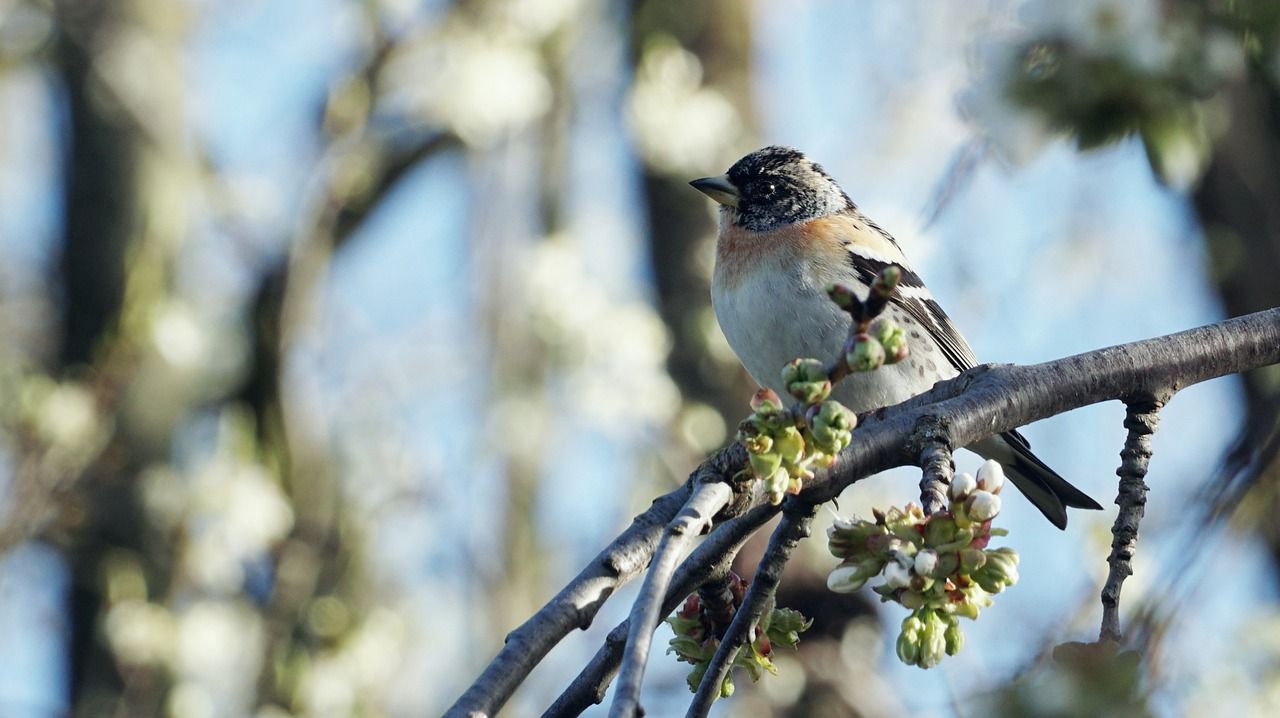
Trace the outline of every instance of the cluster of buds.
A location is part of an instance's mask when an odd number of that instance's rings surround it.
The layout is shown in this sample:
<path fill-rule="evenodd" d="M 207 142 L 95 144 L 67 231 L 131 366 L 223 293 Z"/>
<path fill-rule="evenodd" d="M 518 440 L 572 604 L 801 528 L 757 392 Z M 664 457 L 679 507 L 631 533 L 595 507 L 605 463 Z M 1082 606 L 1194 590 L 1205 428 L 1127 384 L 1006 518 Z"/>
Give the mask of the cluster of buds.
<path fill-rule="evenodd" d="M 814 358 L 796 358 L 782 369 L 782 385 L 796 403 L 788 409 L 776 392 L 769 389 L 758 390 L 751 403 L 753 413 L 739 425 L 738 438 L 748 451 L 753 476 L 763 481 L 771 501 L 777 505 L 787 493 L 799 493 L 805 481 L 813 477 L 813 468 L 826 468 L 833 464 L 839 452 L 849 445 L 857 417 L 839 402 L 829 399 L 833 383 L 851 372 L 870 371 L 905 359 L 909 354 L 904 330 L 889 318 L 880 316 L 901 277 L 901 269 L 890 265 L 876 278 L 865 301 L 859 300 L 850 287 L 838 284 L 828 286 L 827 291 L 833 302 L 851 315 L 854 324 L 840 358 L 830 368 Z"/>
<path fill-rule="evenodd" d="M 877 575 L 883 574 L 885 581 L 872 589 L 886 601 L 896 602 L 913 611 L 904 621 L 897 645 L 898 656 L 906 664 L 928 668 L 960 650 L 964 639 L 957 620 L 961 617 L 976 619 L 981 609 L 992 604 L 990 596 L 1017 582 L 1018 554 L 1011 548 L 987 549 L 990 538 L 1008 533 L 990 526 L 1000 509 L 999 493 L 1006 479 L 998 462 L 988 461 L 981 466 L 976 477 L 963 472 L 952 479 L 949 508 L 927 517 L 919 506 L 909 503 L 905 510 L 891 509 L 886 513 L 875 512 L 874 521 L 840 519 L 829 529 L 829 551 L 843 562 L 828 575 L 828 588 L 843 593 L 856 591 Z"/>
<path fill-rule="evenodd" d="M 883 270 L 873 282 L 866 300 L 860 302 L 850 287 L 839 284 L 830 284 L 826 288 L 829 297 L 842 309 L 851 315 L 853 322 L 852 332 L 844 350 L 843 358 L 849 370 L 855 372 L 872 371 L 886 364 L 893 364 L 906 359 L 909 353 L 905 332 L 898 324 L 888 317 L 880 315 L 886 306 L 901 277 L 901 270 L 894 264 Z"/>
<path fill-rule="evenodd" d="M 784 371 L 784 377 L 792 376 L 794 380 L 788 382 L 788 388 L 796 387 L 795 393 L 812 392 L 810 396 L 819 397 L 815 402 L 807 402 L 794 409 L 785 409 L 776 393 L 768 389 L 758 391 L 752 401 L 753 413 L 739 425 L 738 439 L 748 451 L 750 467 L 754 475 L 765 482 L 766 491 L 774 504 L 778 504 L 786 493 L 799 493 L 805 480 L 813 477 L 812 467 L 826 468 L 834 462 L 837 454 L 850 444 L 857 416 L 838 402 L 824 399 L 831 388 L 828 380 L 812 381 L 805 372 L 814 360 L 794 360 Z"/>
<path fill-rule="evenodd" d="M 732 668 L 744 668 L 753 681 L 758 681 L 765 671 L 777 675 L 777 669 L 771 660 L 775 646 L 779 645 L 793 649 L 798 645 L 800 633 L 808 629 L 813 623 L 799 612 L 791 609 L 772 607 L 764 612 L 761 620 L 750 632 L 751 642 L 738 653 L 720 688 L 719 695 L 724 698 L 733 694 Z M 669 644 L 668 653 L 675 653 L 679 660 L 694 665 L 687 679 L 690 690 L 696 692 L 711 660 L 720 644 L 721 636 L 717 634 L 716 622 L 697 593 L 691 594 L 680 609 L 667 620 L 675 634 Z M 735 574 L 731 574 L 730 588 L 734 611 L 740 606 L 746 593 L 747 585 Z"/>

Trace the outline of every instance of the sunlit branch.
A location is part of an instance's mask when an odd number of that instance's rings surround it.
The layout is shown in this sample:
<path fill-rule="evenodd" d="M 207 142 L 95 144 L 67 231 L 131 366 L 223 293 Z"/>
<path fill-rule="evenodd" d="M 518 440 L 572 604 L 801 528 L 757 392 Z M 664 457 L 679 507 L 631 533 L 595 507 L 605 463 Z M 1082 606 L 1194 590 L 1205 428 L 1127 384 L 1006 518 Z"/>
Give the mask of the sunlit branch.
<path fill-rule="evenodd" d="M 721 687 L 739 651 L 755 638 L 755 630 L 765 612 L 770 608 L 784 568 L 798 542 L 809 535 L 809 527 L 817 507 L 797 499 L 789 501 L 782 519 L 772 536 L 741 605 L 704 674 L 687 715 L 691 717 L 706 716 L 721 691 Z"/>
<path fill-rule="evenodd" d="M 782 508 L 766 503 L 739 516 L 718 525 L 678 568 L 673 578 L 661 611 L 662 615 L 668 615 L 675 611 L 688 595 L 705 582 L 728 576 L 734 559 L 745 542 Z M 592 705 L 602 702 L 607 688 L 618 670 L 630 625 L 629 618 L 610 631 L 604 644 L 574 681 L 546 712 L 542 718 L 567 718 L 578 715 Z"/>
<path fill-rule="evenodd" d="M 716 513 L 732 499 L 733 490 L 726 481 L 698 483 L 681 511 L 667 526 L 630 615 L 630 624 L 622 661 L 617 691 L 610 712 L 611 718 L 630 718 L 640 714 L 639 705 L 640 690 L 652 640 L 652 634 L 662 616 L 661 611 L 672 577 L 684 551 L 710 524 Z"/>
<path fill-rule="evenodd" d="M 1132 560 L 1136 550 L 1140 522 L 1144 515 L 1148 487 L 1144 481 L 1152 454 L 1152 437 L 1159 423 L 1158 413 L 1165 401 L 1154 397 L 1128 401 L 1124 425 L 1128 432 L 1121 455 L 1122 463 L 1116 473 L 1120 478 L 1116 502 L 1120 508 L 1112 529 L 1113 537 L 1111 554 L 1108 559 L 1109 571 L 1101 596 L 1103 611 L 1099 640 L 1121 641 L 1122 637 L 1119 619 L 1120 594 L 1124 580 L 1133 573 Z"/>

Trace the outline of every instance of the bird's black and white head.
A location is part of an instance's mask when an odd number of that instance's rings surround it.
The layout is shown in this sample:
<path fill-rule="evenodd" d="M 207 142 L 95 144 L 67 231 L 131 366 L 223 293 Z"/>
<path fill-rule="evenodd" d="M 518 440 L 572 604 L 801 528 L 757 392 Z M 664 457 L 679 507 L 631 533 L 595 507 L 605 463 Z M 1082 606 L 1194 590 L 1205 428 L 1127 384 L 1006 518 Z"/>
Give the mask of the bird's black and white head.
<path fill-rule="evenodd" d="M 722 211 L 731 223 L 753 231 L 767 231 L 795 223 L 835 214 L 853 208 L 853 204 L 835 181 L 817 164 L 796 149 L 780 146 L 770 146 L 755 151 L 738 160 L 724 175 L 693 180 L 690 184 L 722 205 Z"/>

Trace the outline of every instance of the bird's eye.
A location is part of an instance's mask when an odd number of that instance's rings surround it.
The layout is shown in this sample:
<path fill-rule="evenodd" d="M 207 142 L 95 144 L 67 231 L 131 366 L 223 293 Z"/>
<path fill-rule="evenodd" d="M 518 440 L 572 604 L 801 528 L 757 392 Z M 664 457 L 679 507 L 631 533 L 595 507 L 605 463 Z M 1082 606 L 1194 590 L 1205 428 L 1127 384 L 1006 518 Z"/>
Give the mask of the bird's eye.
<path fill-rule="evenodd" d="M 776 184 L 772 183 L 767 184 L 766 194 L 771 195 L 776 193 Z"/>

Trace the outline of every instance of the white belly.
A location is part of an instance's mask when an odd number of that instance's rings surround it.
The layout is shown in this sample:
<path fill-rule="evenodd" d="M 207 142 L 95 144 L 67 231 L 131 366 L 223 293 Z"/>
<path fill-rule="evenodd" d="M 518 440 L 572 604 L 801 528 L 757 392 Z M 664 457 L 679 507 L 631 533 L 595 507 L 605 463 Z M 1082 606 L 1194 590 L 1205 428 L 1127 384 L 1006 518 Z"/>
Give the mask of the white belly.
<path fill-rule="evenodd" d="M 771 388 L 787 399 L 780 375 L 784 364 L 797 357 L 812 357 L 828 363 L 836 357 L 846 341 L 851 319 L 825 296 L 825 280 L 820 282 L 802 267 L 793 265 L 781 271 L 756 272 L 728 290 L 719 276 L 713 283 L 712 302 L 720 327 L 740 360 L 758 384 Z M 913 335 L 904 310 L 891 305 L 887 315 L 908 330 L 909 359 L 868 373 L 854 373 L 836 385 L 832 396 L 854 411 L 861 412 L 895 404 L 931 388 L 937 381 L 957 374 L 928 335 L 918 331 Z"/>

